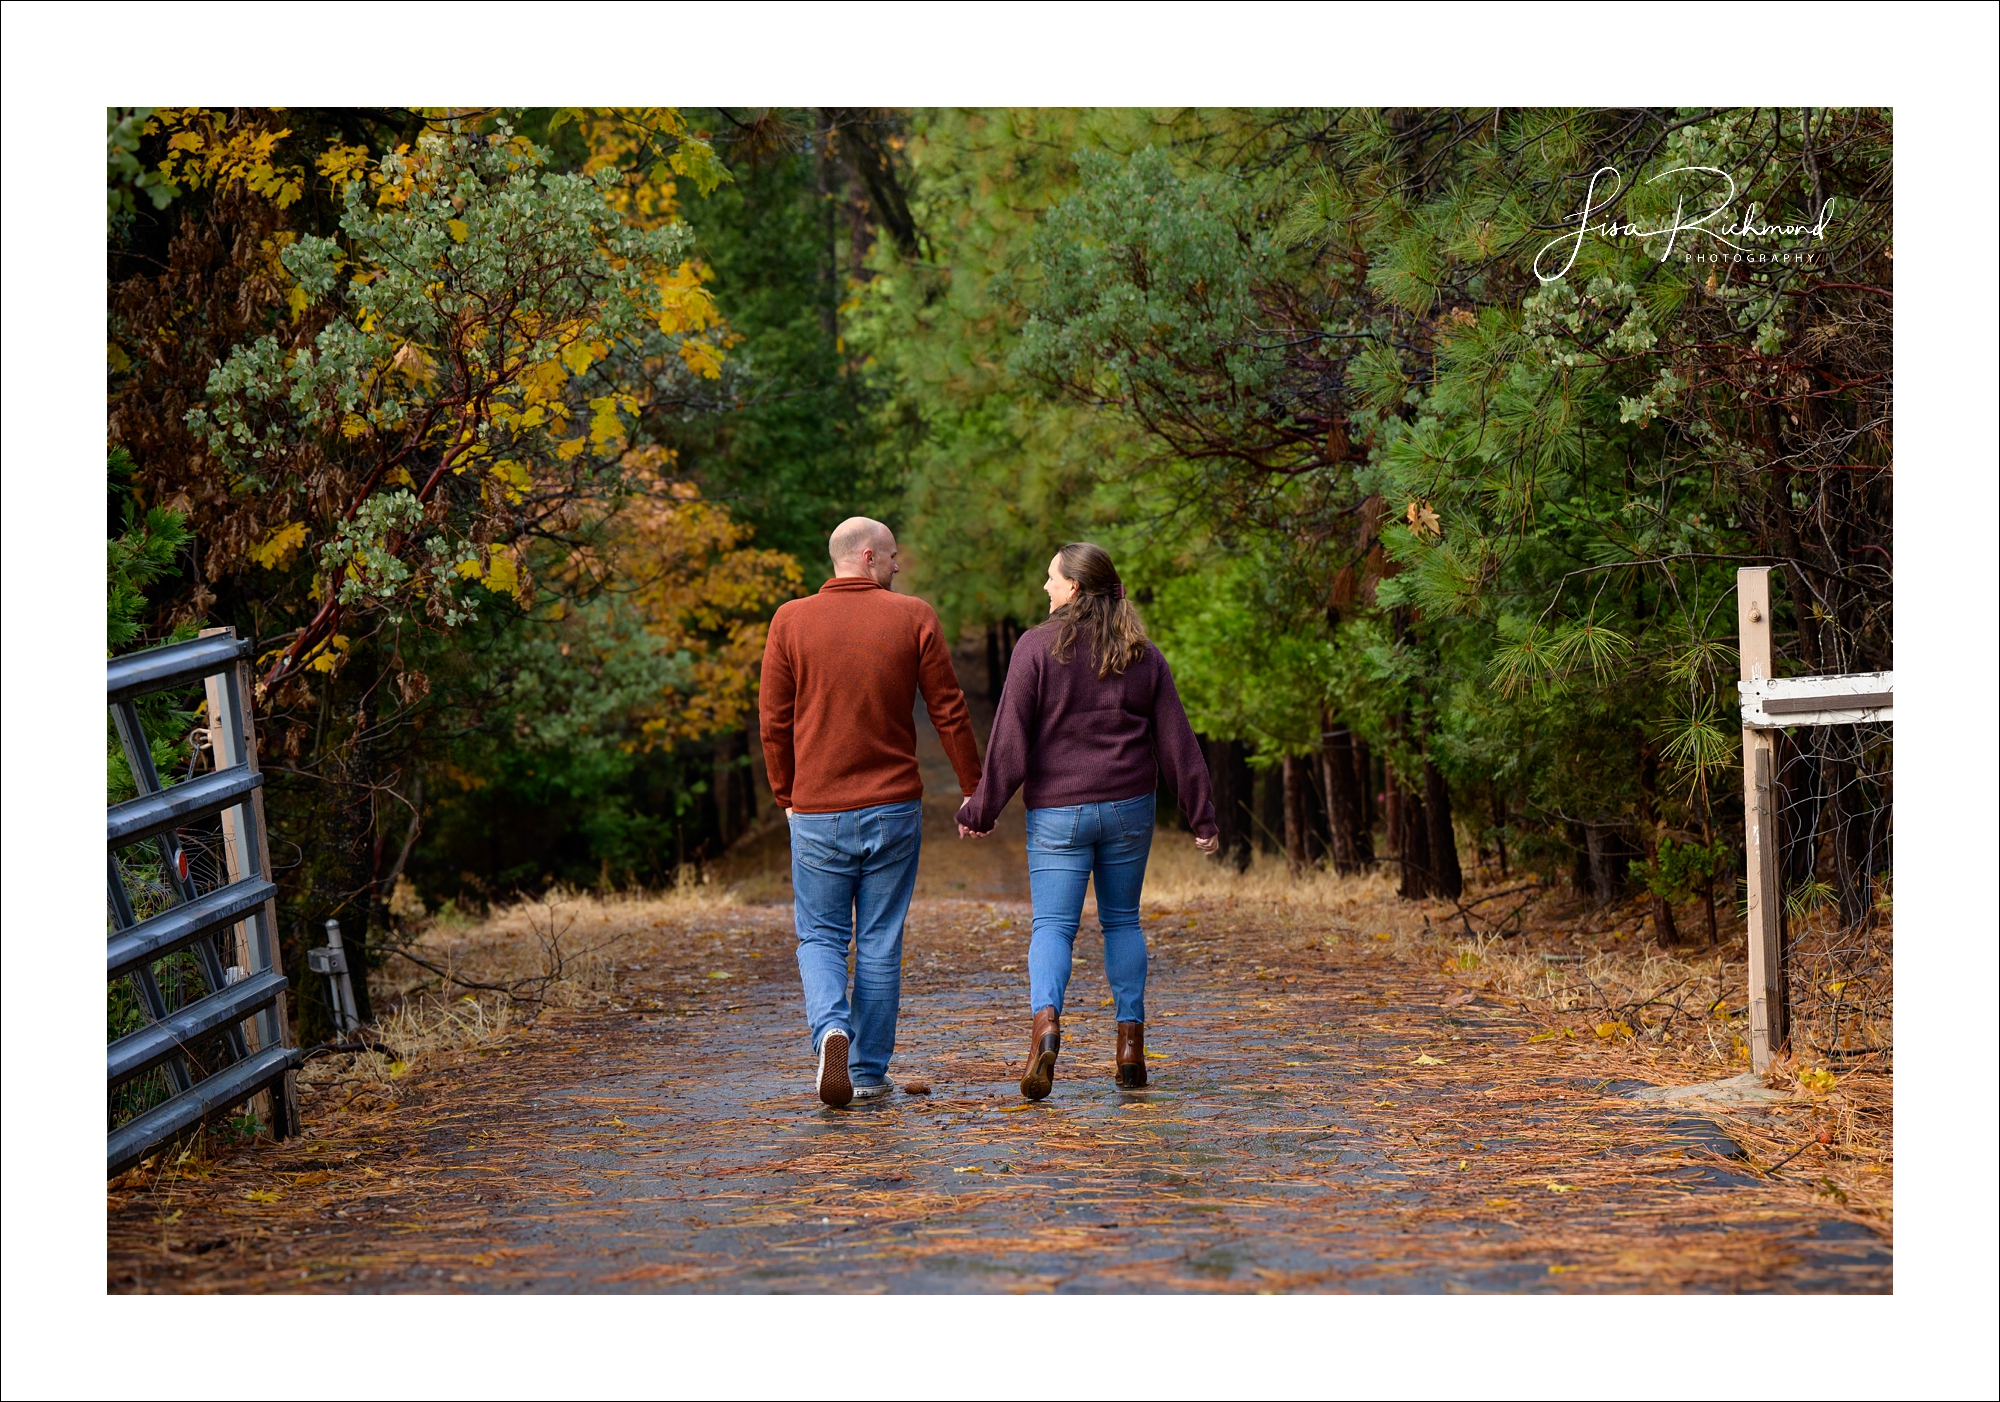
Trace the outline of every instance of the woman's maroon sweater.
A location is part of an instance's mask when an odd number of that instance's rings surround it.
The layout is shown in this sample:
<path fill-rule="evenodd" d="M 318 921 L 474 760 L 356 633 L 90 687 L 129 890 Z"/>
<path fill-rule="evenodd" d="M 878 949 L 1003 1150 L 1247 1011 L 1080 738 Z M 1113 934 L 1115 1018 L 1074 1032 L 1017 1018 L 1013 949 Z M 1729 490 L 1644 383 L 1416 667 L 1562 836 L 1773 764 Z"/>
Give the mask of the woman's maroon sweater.
<path fill-rule="evenodd" d="M 1206 762 L 1179 700 L 1167 662 L 1153 644 L 1123 673 L 1099 679 L 1086 640 L 1077 639 L 1065 664 L 1049 656 L 1056 626 L 1046 622 L 1023 635 L 1016 644 L 994 722 L 980 786 L 959 811 L 958 821 L 975 832 L 989 832 L 1009 800 L 1025 783 L 1025 803 L 1030 809 L 1129 799 L 1155 791 L 1162 771 L 1169 779 L 1197 838 L 1218 833 Z"/>

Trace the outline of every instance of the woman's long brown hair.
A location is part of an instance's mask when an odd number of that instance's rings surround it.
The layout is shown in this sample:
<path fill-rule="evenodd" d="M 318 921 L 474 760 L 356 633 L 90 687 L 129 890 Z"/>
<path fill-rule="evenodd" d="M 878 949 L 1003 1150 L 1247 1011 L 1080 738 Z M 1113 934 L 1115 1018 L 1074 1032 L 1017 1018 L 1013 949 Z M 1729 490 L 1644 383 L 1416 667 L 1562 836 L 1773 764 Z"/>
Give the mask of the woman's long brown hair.
<path fill-rule="evenodd" d="M 1077 588 L 1070 601 L 1051 615 L 1057 629 L 1049 653 L 1057 663 L 1066 663 L 1079 635 L 1084 638 L 1100 679 L 1122 673 L 1143 656 L 1149 641 L 1135 607 L 1125 598 L 1123 585 L 1107 552 L 1093 543 L 1070 543 L 1059 548 L 1058 571 Z"/>

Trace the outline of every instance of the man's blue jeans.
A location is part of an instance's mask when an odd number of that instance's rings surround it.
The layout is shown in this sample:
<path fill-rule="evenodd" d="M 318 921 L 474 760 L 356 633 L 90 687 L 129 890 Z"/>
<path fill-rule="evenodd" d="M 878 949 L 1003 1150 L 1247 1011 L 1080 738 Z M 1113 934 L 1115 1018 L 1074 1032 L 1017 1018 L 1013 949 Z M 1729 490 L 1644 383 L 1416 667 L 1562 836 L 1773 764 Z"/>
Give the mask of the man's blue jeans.
<path fill-rule="evenodd" d="M 814 1049 L 830 1028 L 849 1032 L 849 1073 L 857 1084 L 879 1083 L 885 1076 L 894 1047 L 899 1001 L 903 930 L 917 872 L 922 822 L 921 801 L 914 800 L 834 813 L 789 815 L 798 963 Z M 851 937 L 855 950 L 852 1000 L 848 988 L 848 954 Z"/>
<path fill-rule="evenodd" d="M 1115 1000 L 1117 1021 L 1143 1022 L 1147 953 L 1139 916 L 1139 903 L 1154 828 L 1155 796 L 1150 794 L 1127 800 L 1027 810 L 1027 850 L 1033 910 L 1029 963 L 1031 1012 L 1050 1006 L 1061 1013 L 1087 883 L 1095 876 L 1098 911 L 1103 931 L 1106 976 Z"/>

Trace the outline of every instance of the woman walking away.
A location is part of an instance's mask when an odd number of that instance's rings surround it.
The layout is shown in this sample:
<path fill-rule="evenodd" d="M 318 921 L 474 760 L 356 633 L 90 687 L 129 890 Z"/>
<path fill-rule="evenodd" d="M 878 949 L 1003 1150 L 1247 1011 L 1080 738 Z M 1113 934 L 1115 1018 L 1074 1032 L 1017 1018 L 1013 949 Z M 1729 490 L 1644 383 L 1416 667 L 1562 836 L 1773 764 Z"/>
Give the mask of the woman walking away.
<path fill-rule="evenodd" d="M 1215 853 L 1220 842 L 1207 769 L 1162 654 L 1148 639 L 1108 554 L 1093 543 L 1066 544 L 1050 562 L 1046 584 L 1051 616 L 1020 639 L 1014 650 L 992 730 L 982 781 L 957 815 L 962 836 L 985 836 L 1017 789 L 1025 786 L 1033 924 L 1029 955 L 1032 1021 L 1030 1052 L 1020 1091 L 1032 1101 L 1049 1095 L 1060 1045 L 1060 1022 L 1086 886 L 1094 875 L 1107 978 L 1117 1006 L 1116 1084 L 1127 1089 L 1146 1085 L 1143 1033 L 1147 953 L 1139 916 L 1140 895 L 1153 834 L 1158 773 L 1168 775 L 1203 853 Z"/>

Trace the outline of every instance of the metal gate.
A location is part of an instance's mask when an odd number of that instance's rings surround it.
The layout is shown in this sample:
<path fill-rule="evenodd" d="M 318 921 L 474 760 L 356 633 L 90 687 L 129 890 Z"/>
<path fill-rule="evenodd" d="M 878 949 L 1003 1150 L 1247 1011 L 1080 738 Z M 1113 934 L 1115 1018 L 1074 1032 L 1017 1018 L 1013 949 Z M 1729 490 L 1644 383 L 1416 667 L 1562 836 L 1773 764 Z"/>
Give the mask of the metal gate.
<path fill-rule="evenodd" d="M 109 1128 L 107 1174 L 114 1176 L 205 1119 L 255 1098 L 268 1109 L 267 1123 L 281 1139 L 298 1131 L 294 1074 L 300 1054 L 290 1045 L 268 844 L 250 698 L 249 644 L 220 628 L 201 637 L 112 659 L 107 666 L 108 703 L 138 795 L 108 808 L 109 981 L 128 979 L 149 1024 L 108 1044 L 108 1094 L 157 1070 L 164 1076 L 166 1099 L 142 1108 Z M 212 772 L 164 787 L 155 767 L 136 698 L 204 682 Z M 159 880 L 147 887 L 146 898 L 163 907 L 140 917 L 120 854 L 150 847 L 161 863 Z M 219 819 L 224 863 L 204 882 L 190 858 L 195 825 Z M 171 964 L 176 987 L 191 960 L 198 995 L 172 1006 L 159 976 Z"/>

